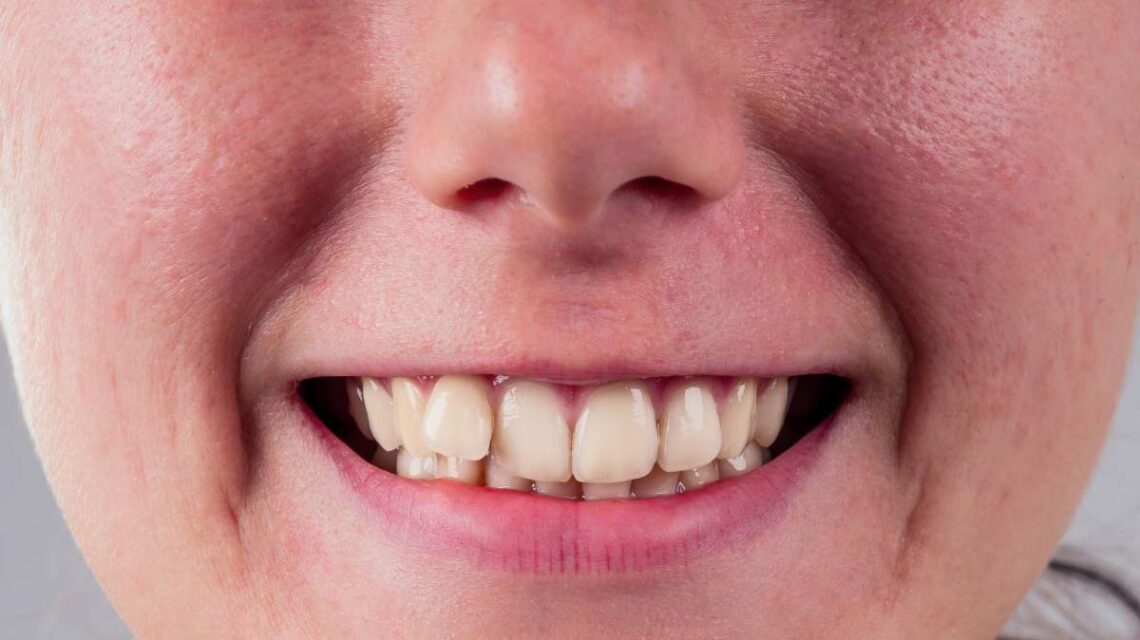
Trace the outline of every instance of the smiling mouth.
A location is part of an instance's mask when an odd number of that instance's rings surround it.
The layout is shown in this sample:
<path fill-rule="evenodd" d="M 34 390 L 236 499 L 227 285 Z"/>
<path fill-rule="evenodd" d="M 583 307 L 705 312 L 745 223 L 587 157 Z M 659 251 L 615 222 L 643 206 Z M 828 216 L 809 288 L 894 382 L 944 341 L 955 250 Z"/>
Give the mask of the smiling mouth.
<path fill-rule="evenodd" d="M 817 374 L 771 378 L 710 376 L 627 379 L 588 385 L 564 385 L 520 377 L 450 374 L 437 377 L 326 377 L 306 379 L 299 384 L 299 396 L 327 429 L 360 457 L 386 473 L 429 483 L 461 483 L 498 491 L 527 492 L 548 499 L 600 501 L 663 499 L 760 472 L 838 410 L 848 395 L 850 381 L 837 375 Z"/>

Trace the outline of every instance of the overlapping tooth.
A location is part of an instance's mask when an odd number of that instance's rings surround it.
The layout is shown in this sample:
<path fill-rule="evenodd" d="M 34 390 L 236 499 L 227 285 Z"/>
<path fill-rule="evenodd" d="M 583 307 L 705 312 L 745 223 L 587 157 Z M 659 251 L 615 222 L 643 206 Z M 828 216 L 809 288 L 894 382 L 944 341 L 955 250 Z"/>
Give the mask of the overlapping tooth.
<path fill-rule="evenodd" d="M 758 391 L 756 406 L 756 424 L 753 437 L 761 447 L 770 447 L 779 434 L 785 418 L 789 399 L 789 382 L 787 378 L 774 378 Z"/>
<path fill-rule="evenodd" d="M 697 468 L 683 471 L 680 475 L 680 485 L 686 491 L 691 491 L 711 483 L 715 482 L 720 479 L 719 469 L 715 461 Z"/>
<path fill-rule="evenodd" d="M 739 457 L 752 438 L 755 426 L 756 412 L 757 380 L 751 376 L 735 379 L 720 406 L 720 416 L 722 439 L 718 458 L 725 459 Z"/>
<path fill-rule="evenodd" d="M 658 466 L 665 471 L 681 471 L 702 466 L 714 460 L 721 449 L 721 428 L 716 405 L 709 383 L 702 380 L 688 380 L 668 389 L 661 419 L 659 454 L 657 460 Z"/>
<path fill-rule="evenodd" d="M 398 475 L 405 478 L 426 480 L 435 478 L 437 455 L 430 453 L 425 456 L 416 456 L 405 449 L 401 449 L 398 454 L 396 469 Z"/>
<path fill-rule="evenodd" d="M 484 462 L 477 460 L 471 460 L 450 456 L 437 456 L 435 477 L 441 479 L 453 479 L 471 485 L 482 485 L 484 481 Z"/>
<path fill-rule="evenodd" d="M 748 442 L 739 456 L 717 460 L 721 479 L 743 475 L 763 465 L 763 450 L 754 442 Z"/>
<path fill-rule="evenodd" d="M 519 491 L 531 491 L 533 486 L 533 481 L 515 475 L 498 462 L 493 453 L 492 456 L 487 459 L 484 471 L 485 475 L 485 486 L 498 489 L 509 489 Z"/>
<path fill-rule="evenodd" d="M 348 406 L 350 415 L 355 425 L 359 429 L 360 433 L 370 440 L 374 439 L 370 430 L 367 413 L 364 402 L 361 381 L 357 378 L 348 378 L 346 381 L 346 389 L 348 400 Z"/>
<path fill-rule="evenodd" d="M 582 482 L 612 483 L 632 480 L 648 474 L 653 468 L 658 452 L 658 438 L 654 408 L 649 392 L 643 382 L 623 381 L 602 386 L 592 390 L 582 407 L 574 428 L 572 450 L 572 473 L 574 478 Z"/>
<path fill-rule="evenodd" d="M 523 380 L 510 380 L 504 384 L 497 410 L 492 449 L 494 458 L 513 475 L 538 481 L 551 482 L 563 482 L 571 479 L 571 440 L 570 431 L 559 397 L 553 388 L 541 383 Z"/>
<path fill-rule="evenodd" d="M 535 492 L 542 495 L 559 498 L 577 500 L 581 495 L 581 486 L 579 482 L 573 479 L 566 482 L 535 482 Z"/>
<path fill-rule="evenodd" d="M 393 451 L 399 448 L 401 444 L 400 435 L 396 425 L 396 415 L 393 401 L 391 396 L 378 380 L 368 377 L 363 377 L 360 382 L 362 389 L 362 398 L 367 417 L 368 429 L 381 448 L 388 451 Z"/>
<path fill-rule="evenodd" d="M 632 494 L 638 498 L 647 498 L 674 495 L 677 490 L 680 474 L 676 472 L 667 472 L 656 466 L 649 474 L 633 481 L 631 487 Z"/>
<path fill-rule="evenodd" d="M 424 440 L 423 423 L 424 407 L 425 403 L 422 391 L 418 383 L 414 379 L 403 377 L 395 377 L 390 381 L 394 404 L 397 427 L 402 445 L 402 451 L 407 451 L 410 455 L 423 458 L 429 456 L 434 453 Z"/>
<path fill-rule="evenodd" d="M 487 396 L 487 383 L 482 377 L 469 375 L 444 375 L 437 380 L 424 410 L 423 425 L 424 441 L 431 450 L 442 455 L 471 460 L 480 460 L 488 454 L 492 434 L 493 418 Z"/>
<path fill-rule="evenodd" d="M 596 500 L 616 499 L 629 498 L 631 495 L 631 481 L 608 483 L 582 483 L 582 498 L 587 501 Z"/>

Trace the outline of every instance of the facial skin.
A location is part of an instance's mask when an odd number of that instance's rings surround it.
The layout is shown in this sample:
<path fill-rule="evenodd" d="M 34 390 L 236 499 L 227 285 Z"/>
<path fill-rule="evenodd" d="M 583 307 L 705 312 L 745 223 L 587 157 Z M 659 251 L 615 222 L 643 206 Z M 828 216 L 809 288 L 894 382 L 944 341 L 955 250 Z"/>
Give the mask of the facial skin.
<path fill-rule="evenodd" d="M 1129 0 L 615 3 L 434 2 L 43 2 L 0 7 L 0 203 L 4 229 L 3 318 L 29 425 L 58 500 L 87 559 L 126 621 L 140 637 L 516 637 L 991 638 L 1045 563 L 1080 497 L 1113 410 L 1136 310 L 1140 196 L 1140 6 Z M 777 520 L 673 567 L 584 575 L 501 571 L 416 547 L 416 530 L 394 539 L 342 482 L 294 403 L 296 381 L 316 375 L 383 375 L 558 370 L 572 377 L 801 370 L 837 366 L 854 380 L 849 423 L 837 426 Z M 457 196 L 461 187 L 491 177 L 512 188 Z"/>

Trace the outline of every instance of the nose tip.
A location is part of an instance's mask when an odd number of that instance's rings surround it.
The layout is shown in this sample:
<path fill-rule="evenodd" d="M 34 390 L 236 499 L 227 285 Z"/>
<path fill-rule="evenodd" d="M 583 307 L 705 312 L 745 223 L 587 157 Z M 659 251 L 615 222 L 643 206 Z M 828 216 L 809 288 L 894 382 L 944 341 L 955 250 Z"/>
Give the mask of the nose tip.
<path fill-rule="evenodd" d="M 442 207 L 461 210 L 510 198 L 557 228 L 574 229 L 596 222 L 616 193 L 692 196 L 706 202 L 728 195 L 739 180 L 744 153 L 737 114 L 729 93 L 697 60 L 686 58 L 683 48 L 665 30 L 641 29 L 635 34 L 609 32 L 608 20 L 566 20 L 558 30 L 532 29 L 517 23 L 513 29 L 472 28 L 463 51 L 441 56 L 448 61 L 433 75 L 440 80 L 417 100 L 408 132 L 408 174 L 414 186 L 429 200 Z"/>

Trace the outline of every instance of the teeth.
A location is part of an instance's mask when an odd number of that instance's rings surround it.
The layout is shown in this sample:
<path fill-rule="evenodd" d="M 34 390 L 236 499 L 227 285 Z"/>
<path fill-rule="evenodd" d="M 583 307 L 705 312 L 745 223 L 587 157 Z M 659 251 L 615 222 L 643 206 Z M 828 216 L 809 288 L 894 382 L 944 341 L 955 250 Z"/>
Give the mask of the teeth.
<path fill-rule="evenodd" d="M 770 447 L 777 437 L 783 424 L 788 405 L 789 395 L 789 386 L 787 378 L 775 378 L 759 393 L 756 410 L 756 425 L 753 438 L 762 447 Z"/>
<path fill-rule="evenodd" d="M 721 448 L 721 427 L 714 398 L 707 381 L 688 381 L 670 390 L 667 396 L 661 427 L 660 452 L 657 461 L 659 467 L 666 471 L 679 471 L 699 467 L 714 460 Z"/>
<path fill-rule="evenodd" d="M 743 475 L 763 465 L 763 450 L 754 442 L 748 442 L 739 456 L 718 460 L 718 467 L 721 478 L 729 478 Z"/>
<path fill-rule="evenodd" d="M 349 405 L 349 411 L 352 419 L 358 429 L 364 436 L 370 440 L 374 439 L 369 429 L 369 425 L 368 418 L 364 402 L 360 379 L 352 378 L 347 381 L 346 387 Z"/>
<path fill-rule="evenodd" d="M 656 466 L 651 473 L 633 481 L 631 489 L 634 496 L 638 498 L 647 498 L 674 495 L 677 491 L 680 473 L 676 472 L 667 472 Z"/>
<path fill-rule="evenodd" d="M 532 490 L 533 484 L 531 480 L 514 475 L 496 460 L 493 454 L 492 457 L 487 460 L 485 470 L 485 486 L 498 489 L 508 489 L 528 492 Z"/>
<path fill-rule="evenodd" d="M 418 457 L 427 457 L 434 453 L 424 440 L 423 427 L 424 399 L 418 383 L 413 379 L 402 377 L 391 378 L 391 386 L 395 408 L 396 421 L 403 449 L 411 455 Z"/>
<path fill-rule="evenodd" d="M 535 482 L 535 492 L 547 496 L 568 499 L 578 499 L 581 495 L 581 485 L 576 480 L 571 480 L 566 482 Z"/>
<path fill-rule="evenodd" d="M 481 461 L 464 459 L 450 456 L 437 456 L 435 478 L 456 480 L 471 485 L 482 485 L 484 481 L 484 466 Z"/>
<path fill-rule="evenodd" d="M 396 473 L 397 469 L 398 451 L 388 451 L 378 447 L 372 458 L 372 464 L 375 466 L 391 473 Z"/>
<path fill-rule="evenodd" d="M 717 464 L 714 462 L 702 466 L 698 468 L 684 471 L 680 475 L 680 483 L 684 491 L 691 491 L 706 485 L 717 481 L 720 477 Z"/>
<path fill-rule="evenodd" d="M 510 381 L 505 384 L 499 405 L 492 445 L 495 458 L 511 473 L 517 476 L 545 482 L 562 482 L 571 479 L 570 431 L 556 392 L 548 385 L 527 381 Z"/>
<path fill-rule="evenodd" d="M 718 457 L 722 459 L 738 457 L 752 438 L 756 416 L 756 403 L 757 379 L 750 377 L 736 379 L 722 404 L 720 414 L 722 441 Z"/>
<path fill-rule="evenodd" d="M 360 382 L 362 389 L 363 403 L 366 410 L 368 427 L 373 437 L 383 450 L 393 451 L 399 448 L 401 443 L 396 424 L 395 411 L 391 396 L 378 380 L 368 377 L 363 377 Z"/>
<path fill-rule="evenodd" d="M 606 483 L 582 483 L 582 496 L 584 500 L 599 500 L 610 499 L 629 498 L 631 493 L 631 482 L 625 481 L 626 482 Z"/>
<path fill-rule="evenodd" d="M 437 459 L 433 453 L 426 456 L 414 456 L 405 449 L 401 449 L 398 455 L 396 469 L 398 475 L 402 477 L 413 479 L 433 479 L 435 476 Z"/>
<path fill-rule="evenodd" d="M 623 482 L 644 476 L 652 470 L 657 457 L 658 440 L 654 410 L 647 388 L 641 382 L 617 382 L 597 388 L 587 398 L 575 426 L 573 437 L 572 464 L 573 475 L 578 481 L 604 483 Z"/>
<path fill-rule="evenodd" d="M 491 409 L 487 399 L 486 383 L 481 377 L 465 375 L 445 375 L 438 379 L 424 410 L 423 429 L 425 442 L 431 450 L 442 455 L 478 461 L 488 454 L 491 437 L 493 421 Z"/>

